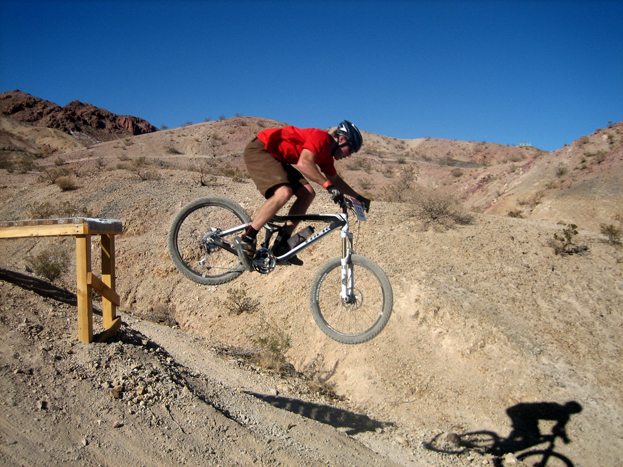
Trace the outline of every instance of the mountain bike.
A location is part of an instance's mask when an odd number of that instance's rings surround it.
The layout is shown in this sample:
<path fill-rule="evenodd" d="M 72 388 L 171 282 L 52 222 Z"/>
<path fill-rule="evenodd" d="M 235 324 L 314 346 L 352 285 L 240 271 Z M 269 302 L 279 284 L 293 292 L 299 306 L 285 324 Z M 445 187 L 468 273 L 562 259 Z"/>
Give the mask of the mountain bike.
<path fill-rule="evenodd" d="M 289 259 L 335 230 L 341 230 L 341 255 L 330 260 L 320 268 L 311 284 L 310 297 L 311 312 L 316 323 L 325 334 L 336 341 L 347 344 L 356 344 L 366 342 L 378 335 L 388 323 L 393 307 L 393 293 L 389 279 L 381 267 L 369 258 L 355 254 L 353 248 L 353 236 L 349 224 L 349 212 L 354 211 L 359 220 L 365 220 L 365 213 L 359 202 L 345 197 L 340 200 L 341 214 L 307 214 L 276 216 L 266 224 L 264 241 L 257 249 L 249 265 L 242 265 L 232 240 L 241 234 L 251 222 L 250 216 L 240 205 L 227 198 L 209 197 L 195 200 L 182 208 L 173 219 L 168 235 L 168 247 L 170 255 L 177 269 L 189 279 L 204 285 L 219 285 L 234 280 L 247 270 L 268 274 L 278 266 L 290 265 Z M 287 220 L 298 222 L 323 223 L 324 227 L 282 255 L 276 257 L 272 248 L 278 244 L 285 231 Z"/>

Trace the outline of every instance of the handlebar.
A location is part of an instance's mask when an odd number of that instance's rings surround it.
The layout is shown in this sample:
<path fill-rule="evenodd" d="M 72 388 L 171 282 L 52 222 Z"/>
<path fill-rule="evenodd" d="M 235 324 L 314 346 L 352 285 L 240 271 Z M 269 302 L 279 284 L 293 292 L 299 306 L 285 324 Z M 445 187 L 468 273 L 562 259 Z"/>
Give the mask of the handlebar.
<path fill-rule="evenodd" d="M 343 210 L 344 211 L 348 209 L 352 209 L 355 207 L 354 206 L 351 199 L 350 199 L 345 196 L 344 195 L 340 201 L 340 206 Z"/>

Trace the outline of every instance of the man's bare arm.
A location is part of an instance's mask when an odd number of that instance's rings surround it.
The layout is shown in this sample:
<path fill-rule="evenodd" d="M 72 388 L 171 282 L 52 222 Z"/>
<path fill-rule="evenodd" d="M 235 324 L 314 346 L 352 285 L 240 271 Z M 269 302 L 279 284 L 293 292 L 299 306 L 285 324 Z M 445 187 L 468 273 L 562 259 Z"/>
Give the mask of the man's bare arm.
<path fill-rule="evenodd" d="M 307 179 L 312 181 L 322 186 L 326 180 L 319 170 L 315 162 L 316 155 L 307 149 L 303 149 L 300 156 L 296 167 Z"/>

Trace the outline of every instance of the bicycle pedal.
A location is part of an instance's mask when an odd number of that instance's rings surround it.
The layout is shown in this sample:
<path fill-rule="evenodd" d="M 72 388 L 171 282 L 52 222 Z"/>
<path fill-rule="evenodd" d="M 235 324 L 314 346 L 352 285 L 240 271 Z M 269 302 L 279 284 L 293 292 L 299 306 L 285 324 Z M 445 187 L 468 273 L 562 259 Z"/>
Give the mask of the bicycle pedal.
<path fill-rule="evenodd" d="M 293 256 L 293 257 L 279 261 L 277 261 L 276 265 L 283 265 L 287 266 L 292 265 L 301 266 L 305 263 L 296 256 Z"/>

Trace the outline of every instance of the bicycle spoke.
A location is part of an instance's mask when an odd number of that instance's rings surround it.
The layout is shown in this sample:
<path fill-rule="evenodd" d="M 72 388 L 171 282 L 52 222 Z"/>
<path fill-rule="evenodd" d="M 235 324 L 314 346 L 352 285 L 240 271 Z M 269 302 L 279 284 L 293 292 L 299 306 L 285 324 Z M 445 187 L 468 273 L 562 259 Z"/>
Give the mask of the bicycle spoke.
<path fill-rule="evenodd" d="M 354 287 L 348 299 L 344 300 L 341 295 L 341 265 L 338 260 L 334 260 L 321 274 L 312 293 L 312 305 L 318 316 L 319 325 L 334 339 L 347 343 L 357 343 L 366 341 L 375 336 L 384 326 L 388 318 L 383 314 L 391 312 L 391 303 L 386 303 L 387 298 L 383 283 L 378 276 L 379 272 L 371 269 L 358 260 L 353 262 Z"/>
<path fill-rule="evenodd" d="M 221 232 L 237 227 L 249 221 L 248 215 L 238 206 L 226 200 L 206 198 L 190 204 L 181 211 L 174 221 L 169 234 L 169 249 L 173 260 L 180 271 L 197 282 L 208 284 L 216 284 L 226 282 L 236 277 L 241 272 L 237 255 L 220 247 L 225 242 L 229 244 L 237 232 L 230 232 L 228 236 L 223 236 Z"/>

